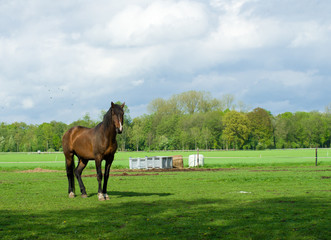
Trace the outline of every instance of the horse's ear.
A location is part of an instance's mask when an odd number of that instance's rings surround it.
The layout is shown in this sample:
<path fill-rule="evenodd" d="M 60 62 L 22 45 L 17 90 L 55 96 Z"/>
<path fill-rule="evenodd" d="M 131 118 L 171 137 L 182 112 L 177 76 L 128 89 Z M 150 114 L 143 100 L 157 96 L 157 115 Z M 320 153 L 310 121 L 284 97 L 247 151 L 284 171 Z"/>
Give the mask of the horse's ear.
<path fill-rule="evenodd" d="M 111 103 L 111 107 L 113 108 L 115 104 L 112 102 Z"/>
<path fill-rule="evenodd" d="M 120 106 L 123 108 L 124 108 L 125 104 L 125 102 Z"/>

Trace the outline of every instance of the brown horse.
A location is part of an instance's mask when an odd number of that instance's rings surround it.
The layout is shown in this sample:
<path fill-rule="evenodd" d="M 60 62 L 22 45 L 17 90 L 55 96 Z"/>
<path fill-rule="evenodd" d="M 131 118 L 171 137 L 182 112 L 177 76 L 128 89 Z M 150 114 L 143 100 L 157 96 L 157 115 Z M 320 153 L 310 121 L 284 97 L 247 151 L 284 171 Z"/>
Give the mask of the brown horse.
<path fill-rule="evenodd" d="M 109 197 L 107 193 L 107 184 L 111 165 L 114 159 L 114 155 L 117 149 L 116 133 L 122 133 L 123 129 L 123 119 L 125 102 L 120 106 L 112 102 L 110 108 L 103 118 L 103 121 L 93 128 L 85 128 L 87 127 L 76 126 L 68 130 L 64 135 L 62 139 L 62 144 L 66 162 L 66 168 L 69 185 L 68 194 L 69 192 L 69 199 L 75 197 L 74 190 L 75 190 L 74 173 L 79 183 L 82 198 L 87 198 L 85 187 L 82 181 L 81 175 L 89 160 L 95 160 L 98 184 L 98 200 L 109 200 Z M 106 160 L 104 175 L 103 189 L 101 188 L 102 176 L 101 164 L 102 160 Z M 74 162 L 74 155 L 78 156 L 78 164 L 76 168 Z"/>

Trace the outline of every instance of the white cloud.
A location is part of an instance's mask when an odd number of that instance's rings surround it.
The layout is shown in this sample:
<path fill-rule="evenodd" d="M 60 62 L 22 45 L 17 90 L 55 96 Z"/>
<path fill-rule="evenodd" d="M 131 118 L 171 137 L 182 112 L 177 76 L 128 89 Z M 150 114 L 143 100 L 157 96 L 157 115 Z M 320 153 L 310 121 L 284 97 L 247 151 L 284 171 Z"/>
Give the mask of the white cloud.
<path fill-rule="evenodd" d="M 180 41 L 198 37 L 205 33 L 208 29 L 208 17 L 205 12 L 205 6 L 199 3 L 191 1 L 153 1 L 148 6 L 130 5 L 125 8 L 113 17 L 109 23 L 105 27 L 105 29 L 99 29 L 109 35 L 108 35 L 110 43 L 116 46 L 144 46 L 154 44 L 162 44 L 173 41 Z"/>
<path fill-rule="evenodd" d="M 129 108 L 139 109 L 136 114 L 154 98 L 168 96 L 191 89 L 211 91 L 216 98 L 225 93 L 235 94 L 239 99 L 252 105 L 258 103 L 273 107 L 280 103 L 286 109 L 286 100 L 294 109 L 306 104 L 303 96 L 315 103 L 310 107 L 324 109 L 324 102 L 331 102 L 330 96 L 325 89 L 330 86 L 330 64 L 328 51 L 331 37 L 330 3 L 323 2 L 318 4 L 310 0 L 294 1 L 289 7 L 288 2 L 252 0 L 228 1 L 156 0 L 78 2 L 42 1 L 38 0 L 22 5 L 20 1 L 12 0 L 0 4 L 0 96 L 1 116 L 22 116 L 16 113 L 22 111 L 28 121 L 40 122 L 47 118 L 70 122 L 77 119 L 79 114 L 107 108 L 111 100 L 127 101 Z M 316 81 L 322 86 L 319 94 L 308 94 L 317 92 Z M 50 108 L 62 110 L 51 112 Z M 73 114 L 59 114 L 68 112 Z M 33 110 L 34 114 L 28 115 Z"/>
<path fill-rule="evenodd" d="M 30 109 L 34 107 L 34 103 L 32 99 L 28 98 L 22 100 L 23 109 Z"/>
<path fill-rule="evenodd" d="M 318 71 L 314 70 L 299 71 L 287 70 L 272 71 L 260 70 L 254 70 L 238 71 L 234 70 L 233 72 L 222 73 L 214 72 L 196 77 L 189 86 L 190 89 L 197 89 L 211 92 L 214 96 L 219 98 L 223 95 L 228 93 L 232 94 L 239 100 L 256 107 L 260 106 L 279 114 L 280 110 L 288 111 L 309 110 L 309 106 L 319 101 L 323 102 L 322 96 L 327 96 L 327 92 L 326 88 L 330 85 L 328 78 L 323 77 Z M 323 109 L 323 103 L 316 109 Z M 326 102 L 331 101 L 331 97 L 327 97 Z"/>
<path fill-rule="evenodd" d="M 0 107 L 4 109 L 5 108 L 9 107 L 12 100 L 12 97 L 8 96 L 8 94 L 6 92 L 2 91 L 0 91 L 0 99 L 1 99 L 0 103 Z"/>
<path fill-rule="evenodd" d="M 270 86 L 275 85 L 289 89 L 289 88 L 301 90 L 299 89 L 305 89 L 309 88 L 309 86 L 313 85 L 319 77 L 318 75 L 318 71 L 314 70 L 301 71 L 285 70 L 281 70 L 279 71 L 262 71 L 259 75 L 259 79 L 268 81 L 272 85 Z"/>
<path fill-rule="evenodd" d="M 237 85 L 238 84 L 240 80 L 235 76 L 231 74 L 222 74 L 215 72 L 213 72 L 206 75 L 199 75 L 193 79 L 193 80 L 189 86 L 193 89 L 197 89 L 199 88 L 204 90 L 213 92 L 216 89 L 221 89 L 222 94 L 223 93 L 231 93 L 238 90 Z"/>
<path fill-rule="evenodd" d="M 140 80 L 135 80 L 131 82 L 133 86 L 139 86 L 143 84 L 144 82 L 144 80 L 142 79 L 138 79 Z"/>
<path fill-rule="evenodd" d="M 322 43 L 328 40 L 331 36 L 330 25 L 325 26 L 313 21 L 313 22 L 309 21 L 311 22 L 300 22 L 297 26 L 296 25 L 297 29 L 295 36 L 293 40 L 290 44 L 290 47 L 303 47 L 312 46 L 316 44 Z"/>

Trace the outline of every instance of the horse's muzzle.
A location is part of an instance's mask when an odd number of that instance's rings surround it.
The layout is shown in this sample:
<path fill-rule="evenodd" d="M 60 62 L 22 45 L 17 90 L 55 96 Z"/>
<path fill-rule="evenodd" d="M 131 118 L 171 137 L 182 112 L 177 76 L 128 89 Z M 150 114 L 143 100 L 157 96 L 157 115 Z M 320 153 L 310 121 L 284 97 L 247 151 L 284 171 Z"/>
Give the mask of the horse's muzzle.
<path fill-rule="evenodd" d="M 123 127 L 121 123 L 120 122 L 120 126 L 118 127 L 116 127 L 116 132 L 117 134 L 121 134 L 123 130 Z"/>

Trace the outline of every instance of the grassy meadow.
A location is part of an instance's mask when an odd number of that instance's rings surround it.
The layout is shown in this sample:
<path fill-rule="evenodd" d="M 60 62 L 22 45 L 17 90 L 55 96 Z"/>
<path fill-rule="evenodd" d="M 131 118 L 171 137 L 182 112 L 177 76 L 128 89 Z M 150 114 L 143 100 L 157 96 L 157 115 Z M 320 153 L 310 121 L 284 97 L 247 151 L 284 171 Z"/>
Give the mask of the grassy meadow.
<path fill-rule="evenodd" d="M 331 233 L 330 225 L 331 219 L 331 162 L 328 157 L 327 149 L 319 149 L 319 166 L 314 166 L 315 150 L 306 150 L 215 152 L 199 152 L 206 157 L 205 165 L 212 168 L 192 171 L 134 172 L 126 169 L 129 165 L 128 157 L 158 156 L 165 156 L 182 154 L 187 165 L 187 158 L 192 152 L 117 153 L 109 183 L 110 201 L 97 201 L 97 182 L 93 163 L 83 172 L 88 198 L 84 199 L 79 196 L 79 188 L 76 180 L 76 198 L 70 200 L 67 195 L 67 182 L 62 154 L 0 154 L 0 239 L 330 239 Z"/>
<path fill-rule="evenodd" d="M 288 149 L 284 150 L 273 150 L 251 151 L 200 151 L 199 154 L 204 155 L 205 168 L 215 168 L 219 167 L 223 168 L 236 167 L 247 167 L 270 166 L 311 166 L 315 165 L 315 149 Z M 35 153 L 0 153 L 0 170 L 4 170 L 33 169 L 37 167 L 41 168 L 54 169 L 60 170 L 64 168 L 64 155 L 61 153 L 43 153 L 39 154 Z M 184 166 L 188 166 L 188 159 L 189 155 L 197 153 L 196 151 L 165 151 L 155 152 L 117 152 L 112 167 L 114 169 L 122 169 L 129 168 L 129 157 L 162 156 L 167 156 L 182 155 L 184 160 Z M 331 149 L 318 149 L 318 164 L 322 166 L 331 166 Z M 90 162 L 86 168 L 94 169 L 94 163 Z"/>

